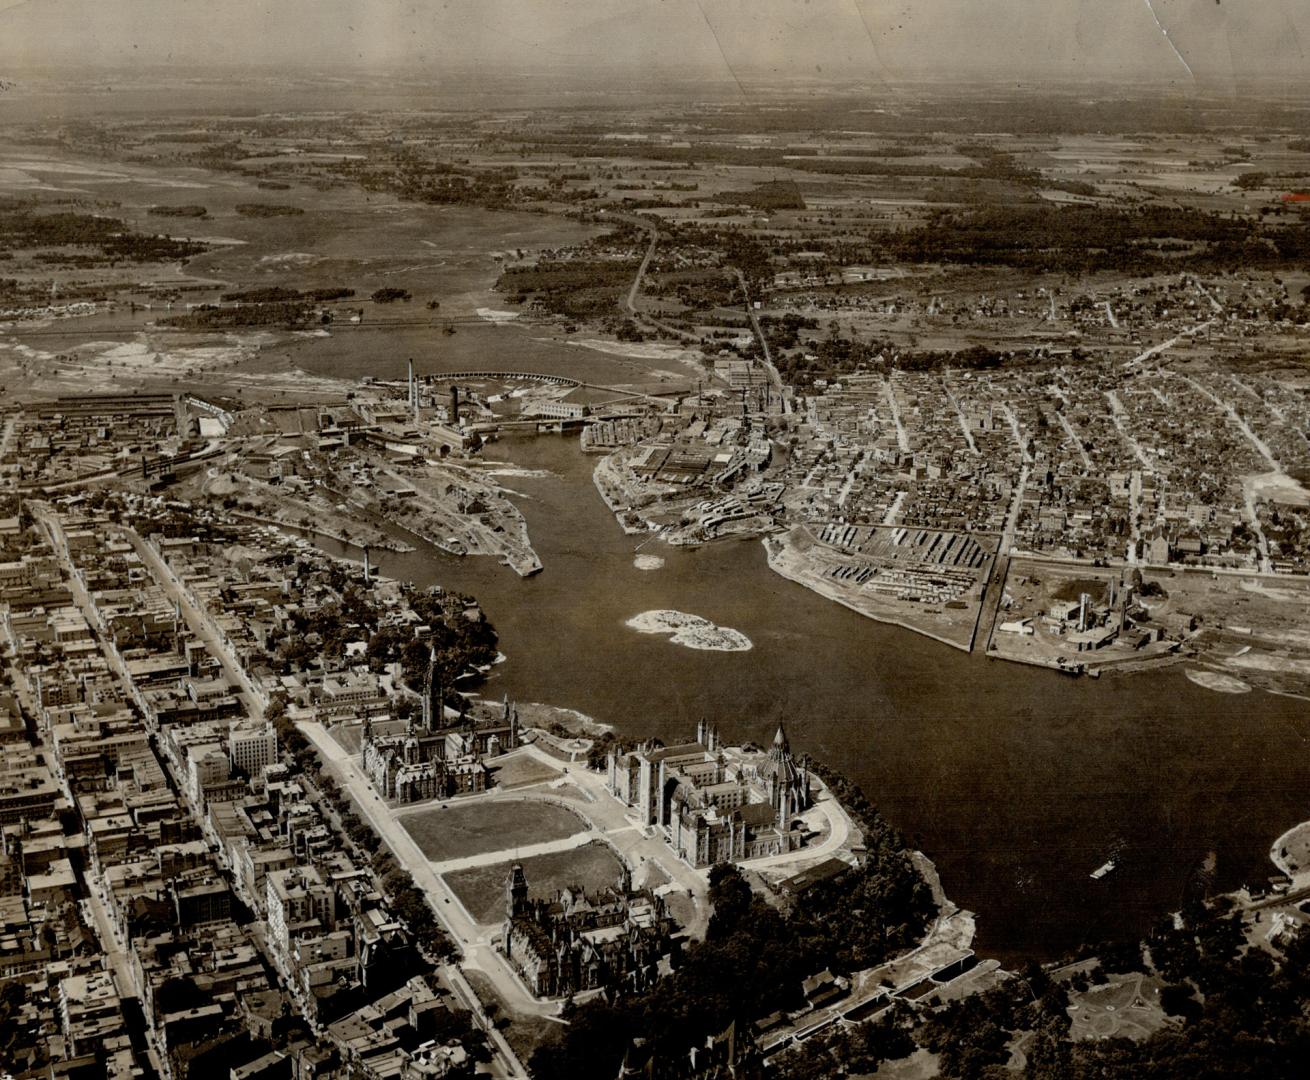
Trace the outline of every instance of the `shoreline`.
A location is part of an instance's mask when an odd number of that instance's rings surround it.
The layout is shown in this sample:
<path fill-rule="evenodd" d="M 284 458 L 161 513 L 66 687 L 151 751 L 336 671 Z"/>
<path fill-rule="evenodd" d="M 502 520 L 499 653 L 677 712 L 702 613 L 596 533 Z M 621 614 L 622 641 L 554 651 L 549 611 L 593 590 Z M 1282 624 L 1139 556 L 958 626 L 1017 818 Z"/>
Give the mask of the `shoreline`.
<path fill-rule="evenodd" d="M 937 642 L 968 654 L 972 651 L 969 646 L 952 640 L 925 628 L 916 626 L 890 615 L 873 614 L 858 607 L 844 598 L 801 578 L 780 565 L 774 551 L 769 542 L 771 537 L 765 536 L 760 541 L 766 552 L 766 560 L 771 570 L 786 579 L 850 610 L 858 615 L 876 622 L 897 627 L 921 635 Z"/>
<path fill-rule="evenodd" d="M 307 527 L 273 518 L 262 518 L 245 512 L 229 511 L 230 516 L 256 524 L 283 529 L 308 538 L 316 535 L 326 537 L 344 545 L 354 548 L 385 551 L 397 554 L 407 554 L 416 551 L 416 547 L 394 539 L 364 543 L 358 538 L 350 538 L 322 527 L 312 526 Z"/>
<path fill-rule="evenodd" d="M 624 625 L 640 633 L 669 637 L 669 643 L 699 651 L 724 652 L 745 652 L 753 649 L 753 644 L 747 636 L 734 628 L 719 625 L 700 616 L 670 609 L 655 609 L 640 613 L 626 620 Z"/>
<path fill-rule="evenodd" d="M 593 485 L 607 508 L 614 517 L 625 536 L 639 536 L 651 534 L 652 530 L 633 528 L 623 521 L 623 515 L 629 513 L 632 508 L 627 506 L 619 507 L 611 497 L 604 484 L 600 474 L 602 469 L 608 465 L 609 452 L 605 457 L 601 458 L 592 469 L 591 475 Z"/>
<path fill-rule="evenodd" d="M 1276 838 L 1269 850 L 1269 859 L 1280 872 L 1284 874 L 1295 883 L 1297 875 L 1310 877 L 1310 866 L 1298 870 L 1293 868 L 1282 855 L 1283 850 L 1301 833 L 1310 832 L 1310 819 L 1294 825 Z"/>

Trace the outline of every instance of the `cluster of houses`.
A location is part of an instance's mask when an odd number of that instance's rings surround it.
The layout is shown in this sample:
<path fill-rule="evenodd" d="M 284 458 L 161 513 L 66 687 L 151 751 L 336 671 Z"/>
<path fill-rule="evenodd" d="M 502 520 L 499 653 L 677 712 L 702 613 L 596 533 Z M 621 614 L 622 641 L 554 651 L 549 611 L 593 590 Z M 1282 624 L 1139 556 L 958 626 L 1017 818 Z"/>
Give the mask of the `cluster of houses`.
<path fill-rule="evenodd" d="M 69 1077 L 184 1077 L 216 1068 L 244 1080 L 346 1076 L 463 1075 L 471 1071 L 466 1015 L 425 976 L 406 927 L 394 916 L 366 857 L 344 839 L 309 777 L 282 759 L 274 729 L 264 716 L 265 692 L 283 687 L 254 661 L 259 641 L 244 620 L 269 604 L 306 602 L 290 581 L 271 587 L 251 565 L 206 563 L 206 544 L 166 540 L 165 509 L 154 529 L 137 514 L 134 532 L 75 499 L 24 511 L 0 535 L 0 561 L 22 567 L 0 581 L 0 618 L 6 653 L 0 699 L 0 982 L 24 988 L 2 1020 L 18 1072 Z M 226 539 L 265 569 L 287 561 L 268 538 L 252 530 Z M 162 557 L 208 622 L 203 635 L 184 616 L 155 560 Z M 338 707 L 331 692 L 300 685 L 306 712 Z M 210 632 L 244 658 L 236 680 L 212 646 Z"/>

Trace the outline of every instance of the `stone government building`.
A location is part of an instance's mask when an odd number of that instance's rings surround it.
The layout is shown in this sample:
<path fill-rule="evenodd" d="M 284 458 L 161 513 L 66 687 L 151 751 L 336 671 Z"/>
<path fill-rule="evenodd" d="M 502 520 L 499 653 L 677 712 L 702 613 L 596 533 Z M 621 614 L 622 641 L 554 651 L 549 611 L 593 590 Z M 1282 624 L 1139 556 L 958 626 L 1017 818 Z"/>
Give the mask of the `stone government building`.
<path fill-rule="evenodd" d="M 593 896 L 574 886 L 560 891 L 553 900 L 531 900 L 523 867 L 516 862 L 506 883 L 506 915 L 500 948 L 536 998 L 562 996 L 594 989 L 623 989 L 630 992 L 641 991 L 668 969 L 661 967 L 673 948 L 677 923 L 668 913 L 664 900 L 648 888 L 635 889 L 626 869 L 617 882 Z"/>
<path fill-rule="evenodd" d="M 491 785 L 491 772 L 484 759 L 504 753 L 519 746 L 519 726 L 517 709 L 506 698 L 501 717 L 478 723 L 462 717 L 455 724 L 447 724 L 444 709 L 444 691 L 434 676 L 435 656 L 430 659 L 422 700 L 421 716 L 417 724 L 411 721 L 404 733 L 382 734 L 374 732 L 371 720 L 365 718 L 362 740 L 363 769 L 376 790 L 385 798 L 405 803 L 484 791 Z"/>
<path fill-rule="evenodd" d="M 721 862 L 745 860 L 786 853 L 801 847 L 803 835 L 792 819 L 812 806 L 808 771 L 794 761 L 784 729 L 780 724 L 767 756 L 724 750 L 716 726 L 700 721 L 695 742 L 669 747 L 645 746 L 625 755 L 612 750 L 608 759 L 608 787 L 615 797 L 634 809 L 641 824 L 660 827 L 677 855 L 697 869 Z"/>

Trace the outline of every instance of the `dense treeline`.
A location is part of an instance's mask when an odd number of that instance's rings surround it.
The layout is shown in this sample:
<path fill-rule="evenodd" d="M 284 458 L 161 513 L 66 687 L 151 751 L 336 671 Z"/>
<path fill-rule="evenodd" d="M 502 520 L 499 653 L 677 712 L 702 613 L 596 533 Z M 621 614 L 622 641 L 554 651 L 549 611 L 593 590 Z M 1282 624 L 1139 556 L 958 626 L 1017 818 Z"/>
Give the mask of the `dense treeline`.
<path fill-rule="evenodd" d="M 518 174 L 511 168 L 477 171 L 460 168 L 445 162 L 420 160 L 406 154 L 397 154 L 390 165 L 379 165 L 373 162 L 342 162 L 334 170 L 344 178 L 359 184 L 364 190 L 390 192 L 403 199 L 437 205 L 469 205 L 493 209 L 509 207 L 518 197 L 514 182 Z"/>
<path fill-rule="evenodd" d="M 709 197 L 709 201 L 728 204 L 742 205 L 762 210 L 794 209 L 803 210 L 807 207 L 798 186 L 794 181 L 770 181 L 758 184 L 750 191 L 726 191 Z"/>
<path fill-rule="evenodd" d="M 496 659 L 498 638 L 494 628 L 470 597 L 454 592 L 414 592 L 409 593 L 409 603 L 429 629 L 426 639 L 416 639 L 409 628 L 385 627 L 376 630 L 368 639 L 366 657 L 373 670 L 382 670 L 386 664 L 399 660 L 402 666 L 402 679 L 415 691 L 421 687 L 425 678 L 431 650 L 436 649 L 438 675 L 454 697 L 452 686 L 456 678 L 472 669 L 492 663 Z"/>
<path fill-rule="evenodd" d="M 807 352 L 798 348 L 775 356 L 775 364 L 782 378 L 789 384 L 802 387 L 812 385 L 817 378 L 833 378 L 859 371 L 884 374 L 891 370 L 928 371 L 949 368 L 959 370 L 991 370 L 1006 364 L 1019 364 L 1025 360 L 981 345 L 976 345 L 956 350 L 909 350 L 888 340 L 847 338 L 833 334 L 814 343 Z M 771 344 L 788 341 L 789 335 L 776 329 L 770 335 Z"/>
<path fill-rule="evenodd" d="M 572 318 L 600 317 L 613 313 L 621 295 L 630 285 L 639 265 L 639 260 L 609 260 L 543 262 L 534 267 L 517 267 L 505 270 L 496 286 L 515 303 L 522 304 L 531 301 L 547 311 Z"/>
<path fill-rule="evenodd" d="M 305 213 L 304 209 L 293 205 L 257 203 L 236 204 L 235 209 L 240 215 L 257 218 L 267 218 L 287 216 L 299 216 Z"/>
<path fill-rule="evenodd" d="M 735 1020 L 746 1024 L 777 1009 L 798 1008 L 802 1003 L 800 984 L 808 976 L 826 967 L 844 973 L 875 965 L 920 939 L 932 908 L 931 895 L 898 834 L 880 816 L 856 786 L 828 770 L 816 770 L 857 820 L 868 851 L 866 862 L 807 890 L 802 901 L 786 914 L 755 893 L 735 865 L 721 864 L 711 868 L 709 897 L 712 913 L 705 940 L 689 946 L 673 974 L 643 993 L 609 1000 L 595 999 L 576 1009 L 556 1042 L 545 1044 L 532 1057 L 531 1072 L 539 1080 L 611 1080 L 631 1039 L 643 1036 L 659 1051 L 678 1053 Z"/>
<path fill-rule="evenodd" d="M 342 287 L 327 287 L 303 291 L 279 286 L 270 286 L 239 290 L 222 294 L 222 300 L 234 306 L 200 305 L 185 313 L 160 319 L 160 325 L 190 330 L 220 330 L 250 327 L 275 327 L 289 329 L 303 329 L 315 321 L 317 304 L 354 297 L 354 289 Z M 331 315 L 326 310 L 318 321 L 331 322 Z"/>
<path fill-rule="evenodd" d="M 205 206 L 197 204 L 186 204 L 184 205 L 157 205 L 149 208 L 148 213 L 153 216 L 184 218 L 205 218 L 209 212 Z"/>
<path fill-rule="evenodd" d="M 335 658 L 343 657 L 347 642 L 366 641 L 365 659 L 373 670 L 380 671 L 393 662 L 400 660 L 404 682 L 415 690 L 422 686 L 432 649 L 436 650 L 438 675 L 449 688 L 459 675 L 496 659 L 498 637 L 493 626 L 470 597 L 455 592 L 406 590 L 408 602 L 428 631 L 424 638 L 416 638 L 411 627 L 380 626 L 380 611 L 364 590 L 346 583 L 340 590 L 341 599 L 295 616 L 291 631 L 276 644 L 276 655 L 285 673 L 298 670 L 320 656 Z"/>
<path fill-rule="evenodd" d="M 172 261 L 187 258 L 207 250 L 203 243 L 164 236 L 136 233 L 124 222 L 114 218 L 69 211 L 37 213 L 25 206 L 0 206 L 0 246 L 13 249 L 59 247 L 99 247 L 102 258 L 111 261 L 147 262 Z"/>
<path fill-rule="evenodd" d="M 314 313 L 313 305 L 304 301 L 286 301 L 226 307 L 203 305 L 183 314 L 171 316 L 159 320 L 160 325 L 191 330 L 215 330 L 262 326 L 292 329 L 303 329 L 311 323 Z"/>
<path fill-rule="evenodd" d="M 1302 1076 L 1310 1051 L 1310 935 L 1301 933 L 1277 946 L 1248 943 L 1241 916 L 1225 898 L 1208 907 L 1194 905 L 1163 920 L 1143 944 L 1100 950 L 1101 966 L 1058 982 L 1031 964 L 1019 977 L 987 992 L 950 1003 L 913 1019 L 904 1009 L 878 1023 L 813 1039 L 779 1059 L 778 1080 L 836 1080 L 853 1072 L 871 1072 L 882 1061 L 904 1057 L 917 1045 L 938 1054 L 940 1073 L 949 1080 L 979 1080 L 1016 1075 L 1005 1069 L 1016 1039 L 1030 1032 L 1023 1076 L 1032 1080 L 1175 1080 L 1180 1077 L 1279 1080 Z M 1068 1009 L 1072 992 L 1106 981 L 1106 972 L 1151 974 L 1165 981 L 1159 1004 L 1172 1021 L 1146 1039 L 1072 1040 Z"/>
<path fill-rule="evenodd" d="M 750 147 L 704 142 L 686 146 L 658 143 L 624 143 L 621 154 L 625 157 L 688 165 L 721 165 L 783 169 L 819 174 L 928 178 L 957 178 L 1030 180 L 1038 174 L 1015 167 L 1007 155 L 989 151 L 978 164 L 950 167 L 928 162 L 918 162 L 899 154 L 893 162 L 871 153 L 830 156 L 807 146 Z M 532 138 L 506 137 L 506 148 L 522 155 L 547 152 L 583 159 L 612 159 L 616 152 L 612 141 L 576 141 L 568 137 L 537 136 Z"/>
<path fill-rule="evenodd" d="M 1191 209 L 1155 206 L 1127 210 L 1093 206 L 1062 206 L 1027 205 L 938 213 L 919 228 L 871 238 L 878 257 L 905 262 L 965 265 L 996 265 L 1033 270 L 1078 273 L 1108 270 L 1142 275 L 1162 271 L 1273 268 L 1303 261 L 1310 256 L 1310 229 L 1303 225 L 1271 226 Z"/>
<path fill-rule="evenodd" d="M 227 302 L 260 303 L 283 302 L 302 300 L 322 302 L 349 298 L 355 296 L 355 290 L 344 287 L 327 287 L 301 291 L 280 286 L 267 286 L 229 292 L 222 295 L 222 299 Z"/>

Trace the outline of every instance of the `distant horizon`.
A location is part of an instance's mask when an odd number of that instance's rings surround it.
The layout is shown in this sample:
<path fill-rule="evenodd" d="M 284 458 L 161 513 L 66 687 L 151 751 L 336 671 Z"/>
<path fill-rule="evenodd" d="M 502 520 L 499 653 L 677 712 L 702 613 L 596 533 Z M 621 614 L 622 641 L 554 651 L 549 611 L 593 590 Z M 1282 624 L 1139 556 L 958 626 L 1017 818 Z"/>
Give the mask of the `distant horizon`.
<path fill-rule="evenodd" d="M 1310 7 L 1285 0 L 930 0 L 540 0 L 283 0 L 275 5 L 249 0 L 64 0 L 46 3 L 0 0 L 0 79 L 17 72 L 60 71 L 74 79 L 92 72 L 181 70 L 432 72 L 491 76 L 586 73 L 590 81 L 611 78 L 637 83 L 676 75 L 727 81 L 748 94 L 749 84 L 874 83 L 887 88 L 941 83 L 1171 87 L 1183 94 L 1238 93 L 1246 86 L 1299 86 L 1310 80 Z"/>
<path fill-rule="evenodd" d="M 830 76 L 796 74 L 784 77 L 762 70 L 738 69 L 736 78 L 690 66 L 665 66 L 644 75 L 605 70 L 580 70 L 563 65 L 518 67 L 489 73 L 480 65 L 432 67 L 402 62 L 385 65 L 335 63 L 294 65 L 270 61 L 243 63 L 236 62 L 127 64 L 121 63 L 84 64 L 76 72 L 56 65 L 0 66 L 0 111 L 7 99 L 2 84 L 9 83 L 9 94 L 31 85 L 76 87 L 109 78 L 125 86 L 171 78 L 181 85 L 228 79 L 235 73 L 246 73 L 255 79 L 291 84 L 320 79 L 335 93 L 348 81 L 358 80 L 362 88 L 379 79 L 403 79 L 408 87 L 457 83 L 461 92 L 502 91 L 510 83 L 527 80 L 549 84 L 556 90 L 572 90 L 583 94 L 603 88 L 620 88 L 631 94 L 669 95 L 693 88 L 718 88 L 725 102 L 748 105 L 753 94 L 770 101 L 795 99 L 821 91 L 836 97 L 919 90 L 970 92 L 984 90 L 991 94 L 1020 96 L 1034 89 L 1070 96 L 1088 94 L 1126 99 L 1150 97 L 1167 102 L 1192 101 L 1231 102 L 1251 94 L 1269 100 L 1301 96 L 1310 85 L 1310 71 L 1293 79 L 1280 75 L 1252 75 L 1226 85 L 1180 87 L 1173 79 L 1143 75 L 1132 79 L 1089 75 L 1075 77 L 1030 72 L 1021 78 L 982 75 L 950 76 L 925 72 L 892 80 L 879 80 L 850 75 Z M 470 83 L 470 76 L 480 76 L 480 83 Z"/>

